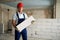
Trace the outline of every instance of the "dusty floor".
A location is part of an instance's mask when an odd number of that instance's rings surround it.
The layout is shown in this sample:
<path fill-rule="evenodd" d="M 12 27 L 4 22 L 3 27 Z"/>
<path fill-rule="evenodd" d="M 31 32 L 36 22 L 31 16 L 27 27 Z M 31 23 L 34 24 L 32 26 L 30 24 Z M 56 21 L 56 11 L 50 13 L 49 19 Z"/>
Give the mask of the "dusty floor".
<path fill-rule="evenodd" d="M 0 40 L 14 40 L 14 35 L 13 35 L 9 33 L 3 33 L 5 34 L 0 34 Z M 52 39 L 48 39 L 36 38 L 29 37 L 28 40 L 50 40 Z M 20 40 L 22 40 L 21 38 Z"/>
<path fill-rule="evenodd" d="M 0 40 L 14 40 L 14 36 L 11 34 L 0 34 Z"/>

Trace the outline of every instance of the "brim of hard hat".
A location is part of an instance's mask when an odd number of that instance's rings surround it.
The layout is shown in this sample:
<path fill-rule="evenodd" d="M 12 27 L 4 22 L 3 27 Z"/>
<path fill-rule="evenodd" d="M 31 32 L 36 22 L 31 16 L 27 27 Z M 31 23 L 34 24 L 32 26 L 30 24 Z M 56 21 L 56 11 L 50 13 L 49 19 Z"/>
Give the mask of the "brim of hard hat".
<path fill-rule="evenodd" d="M 23 6 L 19 6 L 21 7 L 16 7 L 18 8 L 25 7 Z"/>

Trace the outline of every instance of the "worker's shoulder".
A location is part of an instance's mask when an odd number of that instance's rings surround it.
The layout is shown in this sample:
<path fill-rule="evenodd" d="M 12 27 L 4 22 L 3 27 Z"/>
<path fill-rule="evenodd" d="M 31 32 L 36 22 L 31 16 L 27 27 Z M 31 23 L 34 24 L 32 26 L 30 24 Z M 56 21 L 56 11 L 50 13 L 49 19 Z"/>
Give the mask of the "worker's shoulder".
<path fill-rule="evenodd" d="M 14 13 L 13 16 L 17 16 L 17 13 Z M 25 15 L 28 15 L 24 12 L 21 12 Z"/>

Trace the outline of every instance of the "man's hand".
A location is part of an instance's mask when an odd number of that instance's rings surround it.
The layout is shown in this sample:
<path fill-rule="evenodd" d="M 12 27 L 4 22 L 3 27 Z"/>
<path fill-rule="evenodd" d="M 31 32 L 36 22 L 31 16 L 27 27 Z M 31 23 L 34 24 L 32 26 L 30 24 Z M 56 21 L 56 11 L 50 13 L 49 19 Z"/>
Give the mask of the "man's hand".
<path fill-rule="evenodd" d="M 35 21 L 30 22 L 33 24 Z"/>
<path fill-rule="evenodd" d="M 20 31 L 16 28 L 18 27 L 14 28 L 18 31 Z"/>

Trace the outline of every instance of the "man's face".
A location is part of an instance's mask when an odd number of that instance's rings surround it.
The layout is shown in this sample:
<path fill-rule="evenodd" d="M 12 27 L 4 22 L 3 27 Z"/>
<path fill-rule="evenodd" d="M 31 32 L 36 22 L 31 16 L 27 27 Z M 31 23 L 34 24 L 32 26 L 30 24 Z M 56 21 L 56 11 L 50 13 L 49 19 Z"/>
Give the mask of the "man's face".
<path fill-rule="evenodd" d="M 24 11 L 23 10 L 23 7 L 19 7 L 18 10 L 20 12 Z"/>

